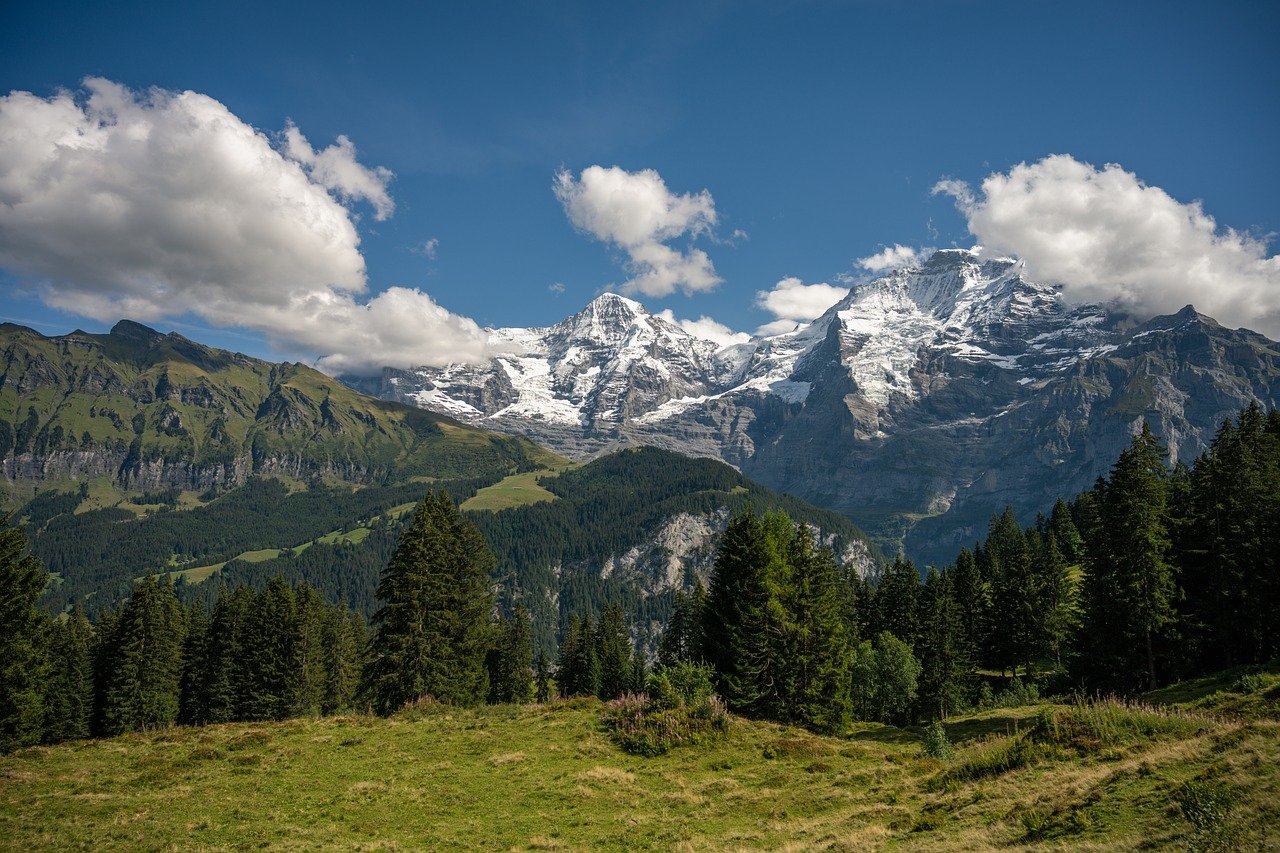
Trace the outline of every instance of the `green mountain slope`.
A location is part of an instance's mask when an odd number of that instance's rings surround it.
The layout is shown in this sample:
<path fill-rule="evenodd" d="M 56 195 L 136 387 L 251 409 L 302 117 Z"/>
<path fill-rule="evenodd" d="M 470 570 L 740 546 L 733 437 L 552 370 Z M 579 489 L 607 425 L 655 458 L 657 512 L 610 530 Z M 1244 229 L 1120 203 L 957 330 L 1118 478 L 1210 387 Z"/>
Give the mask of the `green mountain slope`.
<path fill-rule="evenodd" d="M 125 490 L 158 491 L 170 488 L 198 491 L 243 485 L 254 474 L 372 484 L 415 477 L 454 478 L 532 470 L 557 459 L 530 442 L 466 427 L 446 417 L 367 397 L 304 365 L 272 363 L 201 345 L 176 334 L 166 334 L 123 320 L 104 336 L 78 332 L 51 338 L 12 324 L 0 325 L 0 470 L 14 505 L 48 484 L 99 478 Z"/>
<path fill-rule="evenodd" d="M 668 616 L 677 590 L 689 590 L 698 580 L 707 581 L 721 532 L 732 514 L 751 505 L 758 512 L 783 509 L 796 521 L 807 522 L 849 567 L 862 572 L 874 570 L 883 560 L 878 550 L 846 518 L 760 486 L 723 463 L 651 448 L 635 448 L 611 454 L 579 467 L 516 479 L 512 492 L 529 487 L 525 479 L 535 479 L 542 494 L 523 498 L 525 502 L 499 510 L 468 509 L 488 505 L 484 492 L 507 494 L 507 482 L 487 489 L 462 507 L 477 524 L 497 556 L 497 582 L 504 607 L 521 603 L 531 611 L 536 644 L 552 650 L 564 618 L 587 609 L 599 613 L 607 601 L 621 604 L 631 617 L 637 640 L 652 647 Z M 394 547 L 400 522 L 378 518 L 357 541 L 349 535 L 265 560 L 235 560 L 222 567 L 219 580 L 261 586 L 276 573 L 313 584 L 331 598 L 372 613 L 377 577 Z M 213 594 L 211 586 L 193 594 Z"/>

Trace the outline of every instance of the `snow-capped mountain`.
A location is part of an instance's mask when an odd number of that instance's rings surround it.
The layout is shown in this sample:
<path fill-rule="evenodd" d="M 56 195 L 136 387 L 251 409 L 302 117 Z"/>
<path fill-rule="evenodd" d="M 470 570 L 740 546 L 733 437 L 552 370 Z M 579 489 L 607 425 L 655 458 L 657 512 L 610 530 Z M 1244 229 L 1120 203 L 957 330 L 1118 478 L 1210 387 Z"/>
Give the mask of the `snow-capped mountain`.
<path fill-rule="evenodd" d="M 813 323 L 793 332 L 722 348 L 650 313 L 637 302 L 608 293 L 550 329 L 490 329 L 495 357 L 485 365 L 385 371 L 379 379 L 354 381 L 362 390 L 445 413 L 488 428 L 523 433 L 564 453 L 582 456 L 619 443 L 645 443 L 724 459 L 758 480 L 843 512 L 891 548 L 904 542 L 913 556 L 943 559 L 980 533 L 989 517 L 1008 503 L 1029 514 L 1086 486 L 1107 467 L 1144 416 L 1167 438 L 1174 458 L 1191 458 L 1203 449 L 1222 420 L 1253 398 L 1273 405 L 1280 396 L 1280 346 L 1253 332 L 1226 329 L 1190 309 L 1143 323 L 1101 306 L 1069 306 L 1056 288 L 1027 279 L 1020 261 L 984 258 L 970 250 L 942 250 L 923 263 L 857 286 Z"/>

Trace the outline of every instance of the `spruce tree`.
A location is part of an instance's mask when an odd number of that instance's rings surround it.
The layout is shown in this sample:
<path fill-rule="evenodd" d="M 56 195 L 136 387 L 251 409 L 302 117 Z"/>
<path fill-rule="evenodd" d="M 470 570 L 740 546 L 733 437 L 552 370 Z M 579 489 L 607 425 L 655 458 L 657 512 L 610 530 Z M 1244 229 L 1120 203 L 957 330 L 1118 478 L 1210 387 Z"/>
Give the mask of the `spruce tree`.
<path fill-rule="evenodd" d="M 351 708 L 359 681 L 361 648 L 355 623 L 358 614 L 349 613 L 344 606 L 335 606 L 327 609 L 322 628 L 322 655 L 323 686 L 320 709 L 322 714 L 331 715 L 344 712 Z"/>
<path fill-rule="evenodd" d="M 447 493 L 429 493 L 418 506 L 411 523 L 403 532 L 395 552 L 381 577 L 377 593 L 382 605 L 374 617 L 375 630 L 363 690 L 379 713 L 389 714 L 418 699 L 429 696 L 448 704 L 473 705 L 483 701 L 488 693 L 485 656 L 489 638 L 488 619 L 493 605 L 489 582 L 495 559 L 473 523 L 461 515 Z"/>
<path fill-rule="evenodd" d="M 210 615 L 201 603 L 193 602 L 187 607 L 186 626 L 186 635 L 183 646 L 183 658 L 179 705 L 179 722 L 189 725 L 206 725 L 209 721 L 209 701 L 207 677 L 209 669 L 210 634 L 212 623 Z"/>
<path fill-rule="evenodd" d="M 914 644 L 919 629 L 918 600 L 920 593 L 919 573 L 912 562 L 899 555 L 884 572 L 875 591 L 874 600 L 875 610 L 870 632 L 873 636 L 887 631 L 908 644 Z"/>
<path fill-rule="evenodd" d="M 545 652 L 539 650 L 535 667 L 535 701 L 540 704 L 548 703 L 552 697 L 552 691 L 550 667 L 547 662 Z"/>
<path fill-rule="evenodd" d="M 1090 561 L 1084 632 L 1097 650 L 1091 662 L 1102 686 L 1131 691 L 1141 683 L 1153 690 L 1157 682 L 1155 645 L 1157 633 L 1172 619 L 1175 589 L 1171 568 L 1166 558 L 1170 546 L 1166 514 L 1166 473 L 1163 447 L 1146 423 L 1113 467 L 1101 500 L 1099 544 Z"/>
<path fill-rule="evenodd" d="M 256 596 L 248 617 L 244 642 L 246 678 L 245 718 L 251 720 L 282 720 L 294 715 L 294 701 L 298 672 L 296 634 L 296 608 L 293 592 L 285 580 L 277 575 L 271 579 L 261 593 Z"/>
<path fill-rule="evenodd" d="M 207 721 L 211 723 L 222 723 L 246 718 L 249 692 L 248 679 L 248 662 L 249 622 L 255 596 L 248 587 L 238 586 L 230 591 L 222 586 L 212 612 L 208 632 L 203 679 Z"/>
<path fill-rule="evenodd" d="M 290 712 L 292 716 L 321 714 L 326 686 L 325 646 L 328 611 L 320 594 L 307 583 L 300 583 L 293 591 L 295 610 L 293 629 L 293 641 L 294 649 L 291 705 Z"/>
<path fill-rule="evenodd" d="M 45 715 L 44 742 L 52 743 L 89 737 L 93 700 L 93 684 L 91 655 L 92 629 L 81 608 L 77 604 L 65 619 L 51 621 L 48 648 L 48 680 L 45 685 L 44 704 Z"/>
<path fill-rule="evenodd" d="M 973 671 L 962 614 L 955 597 L 953 573 L 931 570 L 926 582 L 928 606 L 922 614 L 921 640 L 918 645 L 920 669 L 918 682 L 919 704 L 924 716 L 944 720 L 963 706 Z"/>
<path fill-rule="evenodd" d="M 785 671 L 786 612 L 781 598 L 790 583 L 785 555 L 793 534 L 790 520 L 782 512 L 759 518 L 749 510 L 731 519 L 717 552 L 702 628 L 702 657 L 716 670 L 718 690 L 732 709 L 748 715 L 775 718 L 782 712 L 781 701 Z"/>
<path fill-rule="evenodd" d="M 498 625 L 493 668 L 490 673 L 490 702 L 524 704 L 530 702 L 535 695 L 530 664 L 532 657 L 532 638 L 528 611 L 518 604 L 511 619 L 501 621 Z"/>
<path fill-rule="evenodd" d="M 40 741 L 43 727 L 42 686 L 44 679 L 43 616 L 34 608 L 46 585 L 47 577 L 38 560 L 27 554 L 27 539 L 20 529 L 10 526 L 7 517 L 0 515 L 0 754 Z"/>
<path fill-rule="evenodd" d="M 1016 672 L 1017 664 L 1022 664 L 1027 675 L 1031 674 L 1034 660 L 1039 654 L 1043 635 L 1039 602 L 1040 595 L 1029 542 L 1026 534 L 1017 522 L 1011 507 L 1007 507 L 1001 515 L 992 519 L 985 549 L 992 568 L 992 591 L 991 602 L 993 627 L 991 644 L 996 663 L 1002 668 L 1008 667 Z"/>
<path fill-rule="evenodd" d="M 597 689 L 598 697 L 605 700 L 617 698 L 629 690 L 632 684 L 631 673 L 632 650 L 629 631 L 621 607 L 615 603 L 605 607 L 596 630 L 595 642 L 600 674 Z"/>
<path fill-rule="evenodd" d="M 116 630 L 115 647 L 108 653 L 109 665 L 104 709 L 105 727 L 109 734 L 158 728 L 171 725 L 177 721 L 179 709 L 183 645 L 185 634 L 185 611 L 174 595 L 172 584 L 168 579 L 144 578 L 136 583 L 131 597 L 122 610 Z"/>
<path fill-rule="evenodd" d="M 690 659 L 689 640 L 690 608 L 683 591 L 677 590 L 674 597 L 673 608 L 659 643 L 658 660 L 661 666 L 670 666 Z"/>
<path fill-rule="evenodd" d="M 572 614 L 568 621 L 563 642 L 560 647 L 560 654 L 556 677 L 558 690 L 561 696 L 568 697 L 583 695 L 595 695 L 598 681 L 598 662 L 595 657 L 589 616 Z M 594 668 L 597 674 L 592 674 Z"/>
<path fill-rule="evenodd" d="M 783 594 L 783 605 L 788 614 L 783 683 L 783 710 L 786 718 L 819 731 L 836 732 L 844 728 L 850 715 L 849 682 L 852 661 L 841 598 L 841 582 L 832 552 L 826 548 L 815 548 L 809 528 L 802 524 L 792 538 L 787 554 L 790 582 Z"/>

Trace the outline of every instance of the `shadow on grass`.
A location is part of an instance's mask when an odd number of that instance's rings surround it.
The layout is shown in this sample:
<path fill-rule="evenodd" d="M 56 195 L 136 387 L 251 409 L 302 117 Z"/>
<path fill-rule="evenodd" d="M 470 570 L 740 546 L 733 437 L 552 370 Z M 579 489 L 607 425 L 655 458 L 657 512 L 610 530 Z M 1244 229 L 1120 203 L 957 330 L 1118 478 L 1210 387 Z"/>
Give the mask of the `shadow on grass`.
<path fill-rule="evenodd" d="M 944 725 L 948 738 L 952 743 L 960 743 L 984 738 L 995 735 L 1013 734 L 1018 731 L 1024 730 L 1033 725 L 1033 721 L 1029 715 L 1009 713 L 994 716 L 947 721 Z"/>

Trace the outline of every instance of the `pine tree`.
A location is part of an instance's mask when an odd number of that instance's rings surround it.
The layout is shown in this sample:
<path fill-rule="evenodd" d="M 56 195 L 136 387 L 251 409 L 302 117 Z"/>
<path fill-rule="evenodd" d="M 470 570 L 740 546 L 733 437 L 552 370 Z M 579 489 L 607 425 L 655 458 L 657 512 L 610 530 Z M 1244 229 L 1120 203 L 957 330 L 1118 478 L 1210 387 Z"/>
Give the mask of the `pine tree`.
<path fill-rule="evenodd" d="M 630 681 L 627 691 L 637 694 L 643 694 L 646 690 L 649 673 L 648 663 L 642 649 L 637 646 L 631 662 L 630 673 Z"/>
<path fill-rule="evenodd" d="M 1053 659 L 1060 670 L 1063 664 L 1062 653 L 1070 637 L 1075 633 L 1077 618 L 1076 585 L 1064 554 L 1059 548 L 1057 536 L 1052 532 L 1053 526 L 1051 522 L 1045 535 L 1038 538 L 1035 551 L 1036 585 L 1038 592 L 1039 622 L 1042 637 L 1039 644 Z"/>
<path fill-rule="evenodd" d="M 1042 633 L 1037 580 L 1027 536 L 1016 520 L 1011 507 L 1007 507 L 1001 515 L 992 519 L 985 549 L 992 568 L 992 592 L 991 601 L 993 628 L 991 645 L 997 663 L 1002 669 L 1007 666 L 1016 672 L 1017 665 L 1022 664 L 1027 675 L 1031 675 L 1034 659 L 1039 655 Z"/>
<path fill-rule="evenodd" d="M 1099 545 L 1090 562 L 1084 633 L 1098 648 L 1093 665 L 1102 669 L 1096 674 L 1112 688 L 1133 689 L 1140 680 L 1153 690 L 1157 683 L 1155 636 L 1172 618 L 1175 589 L 1172 572 L 1166 558 L 1170 545 L 1167 528 L 1164 448 L 1144 421 L 1143 428 L 1114 465 L 1102 497 Z"/>
<path fill-rule="evenodd" d="M 46 585 L 47 577 L 38 560 L 27 554 L 27 539 L 21 530 L 10 526 L 7 517 L 0 515 L 0 754 L 40 741 L 43 726 L 42 685 L 45 675 L 45 660 L 42 645 L 44 617 L 34 608 Z"/>
<path fill-rule="evenodd" d="M 921 641 L 918 645 L 920 669 L 918 688 L 920 706 L 925 716 L 943 720 L 963 706 L 973 672 L 961 611 L 955 599 L 953 573 L 931 570 L 926 583 L 928 605 L 922 615 Z"/>
<path fill-rule="evenodd" d="M 203 679 L 207 718 L 209 723 L 220 723 L 246 718 L 249 690 L 247 676 L 248 639 L 250 613 L 254 603 L 254 595 L 247 587 L 239 586 L 232 590 L 221 588 L 211 615 Z"/>
<path fill-rule="evenodd" d="M 875 610 L 870 632 L 873 636 L 888 631 L 909 644 L 914 644 L 919 629 L 918 600 L 920 593 L 919 573 L 913 563 L 899 555 L 891 566 L 887 568 L 881 578 L 874 595 Z"/>
<path fill-rule="evenodd" d="M 560 695 L 566 697 L 596 695 L 599 683 L 599 663 L 595 648 L 592 620 L 589 614 L 580 615 L 574 614 L 569 619 L 560 652 L 560 658 L 557 670 L 557 685 Z"/>
<path fill-rule="evenodd" d="M 749 715 L 776 719 L 781 714 L 781 695 L 785 673 L 786 612 L 781 598 L 790 583 L 785 555 L 793 534 L 790 519 L 780 512 L 759 519 L 749 510 L 730 521 L 717 552 L 702 629 L 702 657 L 716 670 L 719 692 L 733 710 Z"/>
<path fill-rule="evenodd" d="M 320 709 L 322 714 L 331 715 L 344 712 L 352 707 L 360 675 L 361 645 L 356 624 L 357 618 L 364 625 L 358 614 L 348 613 L 345 607 L 338 606 L 327 609 L 322 628 L 322 656 L 323 687 Z"/>
<path fill-rule="evenodd" d="M 850 713 L 849 686 L 851 653 L 840 595 L 841 585 L 833 554 L 828 548 L 815 548 L 809 528 L 802 524 L 792 538 L 787 555 L 791 583 L 783 594 L 783 604 L 788 613 L 783 696 L 783 708 L 787 718 L 808 727 L 827 732 L 841 731 L 847 723 Z"/>
<path fill-rule="evenodd" d="M 322 714 L 326 684 L 325 648 L 327 609 L 321 595 L 307 583 L 300 583 L 294 590 L 295 613 L 293 626 L 294 670 L 291 680 L 290 716 Z"/>
<path fill-rule="evenodd" d="M 632 651 L 629 631 L 621 607 L 612 603 L 604 609 L 597 627 L 595 641 L 600 672 L 597 693 L 598 697 L 605 700 L 616 699 L 631 688 L 631 667 Z"/>
<path fill-rule="evenodd" d="M 429 696 L 448 704 L 473 705 L 483 701 L 488 691 L 485 657 L 489 636 L 488 619 L 493 605 L 489 579 L 495 560 L 474 524 L 462 516 L 447 493 L 429 493 L 417 508 L 412 522 L 403 532 L 394 555 L 380 578 L 378 597 L 383 605 L 375 615 L 375 634 L 371 645 L 372 657 L 366 668 L 364 691 L 380 714 L 390 714 L 414 700 Z"/>
<path fill-rule="evenodd" d="M 532 640 L 528 611 L 518 605 L 511 619 L 498 623 L 493 668 L 490 672 L 490 702 L 525 704 L 534 698 L 534 688 L 530 666 L 532 655 Z"/>
<path fill-rule="evenodd" d="M 78 604 L 66 618 L 51 622 L 48 649 L 49 672 L 44 695 L 44 742 L 53 743 L 89 737 L 93 699 L 93 685 L 91 656 L 92 628 Z"/>
<path fill-rule="evenodd" d="M 186 620 L 186 635 L 183 646 L 183 657 L 179 705 L 179 722 L 189 725 L 206 725 L 209 721 L 209 700 L 207 678 L 209 667 L 210 634 L 212 627 L 211 616 L 200 602 L 193 602 L 188 606 Z"/>
<path fill-rule="evenodd" d="M 115 647 L 108 655 L 110 660 L 105 699 L 105 728 L 111 734 L 164 727 L 176 722 L 179 710 L 183 642 L 185 635 L 185 612 L 175 596 L 169 579 L 144 578 L 136 583 L 131 597 L 124 607 L 116 628 Z"/>
<path fill-rule="evenodd" d="M 552 690 L 550 669 L 544 651 L 539 651 L 535 667 L 535 701 L 540 704 L 548 703 L 552 697 Z"/>
<path fill-rule="evenodd" d="M 257 595 L 248 615 L 245 637 L 246 701 L 244 709 L 246 720 L 283 720 L 293 715 L 295 707 L 294 700 L 298 672 L 296 636 L 296 607 L 293 592 L 285 580 L 278 576 L 272 578 L 262 592 Z"/>
<path fill-rule="evenodd" d="M 970 550 L 962 548 L 957 557 L 952 575 L 952 588 L 963 632 L 966 657 L 977 664 L 988 632 L 989 605 L 986 585 L 983 581 L 977 560 Z"/>
<path fill-rule="evenodd" d="M 682 591 L 677 590 L 675 594 L 673 608 L 659 643 L 658 658 L 660 666 L 667 667 L 690 659 L 689 637 L 690 619 L 690 609 L 688 601 Z"/>

